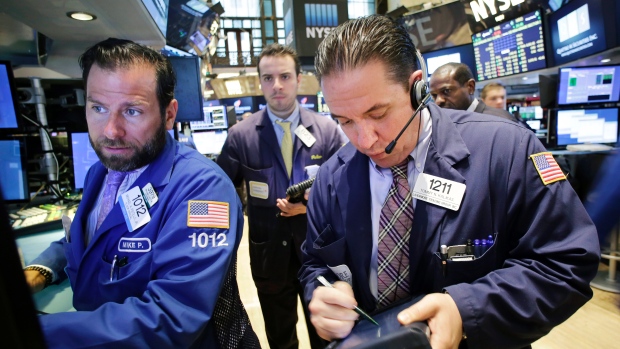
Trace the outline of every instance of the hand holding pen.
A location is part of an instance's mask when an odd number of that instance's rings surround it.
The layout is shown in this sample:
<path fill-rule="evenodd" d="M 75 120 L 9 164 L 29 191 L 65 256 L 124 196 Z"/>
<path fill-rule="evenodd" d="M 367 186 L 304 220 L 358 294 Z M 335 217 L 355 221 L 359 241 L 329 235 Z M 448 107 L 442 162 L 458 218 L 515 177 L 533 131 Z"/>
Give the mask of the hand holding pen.
<path fill-rule="evenodd" d="M 379 324 L 372 318 L 366 313 L 358 307 L 354 306 L 353 310 L 363 318 L 375 324 L 375 325 L 379 326 Z M 331 288 L 335 288 L 322 276 L 318 276 L 317 279 L 322 285 Z"/>

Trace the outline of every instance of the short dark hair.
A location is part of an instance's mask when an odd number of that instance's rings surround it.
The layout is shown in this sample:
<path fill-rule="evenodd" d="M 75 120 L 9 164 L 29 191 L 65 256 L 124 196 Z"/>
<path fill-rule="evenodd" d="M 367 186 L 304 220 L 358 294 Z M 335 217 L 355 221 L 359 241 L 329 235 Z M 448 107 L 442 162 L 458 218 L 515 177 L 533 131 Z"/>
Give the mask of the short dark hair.
<path fill-rule="evenodd" d="M 145 64 L 153 66 L 156 72 L 157 91 L 156 92 L 162 117 L 165 117 L 165 110 L 174 97 L 174 90 L 176 83 L 176 77 L 170 61 L 160 53 L 152 49 L 129 40 L 113 38 L 109 38 L 96 44 L 88 49 L 80 56 L 79 61 L 80 66 L 83 72 L 82 77 L 86 89 L 88 76 L 91 69 L 94 64 L 102 69 L 114 71 L 119 68 L 125 68 L 139 64 Z"/>
<path fill-rule="evenodd" d="M 493 89 L 498 89 L 502 88 L 505 89 L 505 87 L 502 83 L 498 82 L 491 82 L 484 86 L 482 90 L 481 91 L 480 98 L 484 100 L 485 99 L 488 92 Z"/>
<path fill-rule="evenodd" d="M 454 80 L 458 82 L 460 86 L 464 86 L 471 78 L 475 80 L 472 72 L 470 68 L 466 64 L 460 63 L 446 63 L 436 69 L 434 73 L 452 72 Z"/>
<path fill-rule="evenodd" d="M 301 64 L 297 53 L 295 49 L 289 46 L 282 45 L 277 43 L 266 45 L 258 57 L 257 65 L 257 69 L 260 77 L 260 63 L 261 59 L 265 57 L 278 56 L 288 56 L 292 57 L 295 63 L 295 67 L 296 75 L 299 75 L 301 72 Z"/>
<path fill-rule="evenodd" d="M 377 60 L 385 64 L 387 70 L 388 78 L 403 85 L 408 92 L 410 88 L 409 83 L 409 76 L 419 68 L 416 56 L 416 48 L 406 29 L 400 24 L 391 18 L 380 15 L 373 15 L 348 21 L 334 29 L 330 33 L 321 43 L 318 48 L 315 59 L 315 67 L 317 78 L 321 81 L 322 77 L 335 73 L 341 72 L 362 66 L 373 60 Z"/>

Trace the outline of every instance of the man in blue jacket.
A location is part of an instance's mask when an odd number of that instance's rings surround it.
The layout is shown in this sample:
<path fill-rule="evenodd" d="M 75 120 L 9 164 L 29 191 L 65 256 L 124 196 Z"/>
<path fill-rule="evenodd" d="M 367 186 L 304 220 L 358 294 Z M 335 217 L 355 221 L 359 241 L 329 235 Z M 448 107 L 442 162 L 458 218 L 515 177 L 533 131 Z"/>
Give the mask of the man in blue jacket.
<path fill-rule="evenodd" d="M 91 167 L 86 177 L 83 197 L 70 228 L 65 230 L 65 238 L 52 244 L 26 268 L 26 278 L 35 292 L 53 282 L 69 278 L 73 292 L 73 305 L 77 311 L 40 316 L 40 321 L 49 348 L 101 347 L 106 348 L 192 348 L 257 347 L 258 343 L 239 298 L 235 278 L 236 251 L 242 234 L 243 220 L 240 203 L 232 183 L 217 166 L 194 150 L 179 144 L 168 134 L 175 120 L 178 104 L 174 97 L 175 76 L 170 62 L 157 52 L 127 40 L 107 39 L 88 49 L 80 58 L 86 90 L 86 117 L 91 143 L 100 161 Z"/>
<path fill-rule="evenodd" d="M 531 132 L 511 121 L 463 111 L 442 109 L 433 104 L 423 108 L 424 89 L 414 46 L 406 30 L 386 17 L 372 16 L 350 21 L 331 31 L 318 48 L 315 64 L 322 90 L 333 117 L 339 121 L 350 142 L 321 167 L 311 192 L 308 207 L 308 236 L 303 246 L 304 260 L 300 276 L 315 328 L 322 337 L 330 340 L 344 337 L 349 334 L 358 316 L 352 309 L 356 305 L 368 312 L 400 302 L 408 302 L 411 296 L 426 295 L 397 315 L 402 324 L 426 320 L 430 329 L 430 343 L 433 348 L 519 348 L 527 346 L 570 316 L 593 295 L 588 283 L 598 271 L 599 251 L 596 230 L 575 193 L 554 160 Z M 486 251 L 467 253 L 467 240 L 483 239 L 490 235 L 493 242 Z M 335 288 L 322 287 L 316 278 L 322 274 Z"/>
<path fill-rule="evenodd" d="M 237 186 L 245 182 L 247 194 L 247 210 L 249 226 L 250 260 L 253 279 L 256 286 L 265 324 L 268 342 L 272 349 L 293 349 L 299 347 L 296 333 L 297 313 L 297 303 L 302 292 L 297 275 L 301 262 L 301 244 L 306 236 L 306 207 L 304 202 L 289 202 L 286 198 L 286 188 L 314 176 L 316 169 L 336 152 L 345 141 L 339 135 L 336 122 L 299 106 L 297 102 L 297 90 L 301 80 L 301 64 L 294 49 L 277 43 L 265 47 L 261 53 L 257 64 L 262 90 L 267 101 L 267 107 L 231 128 L 217 162 Z M 325 346 L 307 319 L 308 330 L 312 348 L 321 348 Z"/>

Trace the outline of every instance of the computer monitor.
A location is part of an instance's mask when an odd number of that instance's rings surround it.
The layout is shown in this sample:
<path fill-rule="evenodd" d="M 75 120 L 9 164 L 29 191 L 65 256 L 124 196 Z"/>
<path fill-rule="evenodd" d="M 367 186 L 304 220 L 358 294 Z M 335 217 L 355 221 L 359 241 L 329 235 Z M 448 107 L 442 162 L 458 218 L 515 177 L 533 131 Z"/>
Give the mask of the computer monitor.
<path fill-rule="evenodd" d="M 558 110 L 556 117 L 556 126 L 555 131 L 558 146 L 564 146 L 573 144 L 594 143 L 606 143 L 615 145 L 618 140 L 618 108 L 608 108 L 604 109 L 588 109 Z"/>
<path fill-rule="evenodd" d="M 99 160 L 97 155 L 91 145 L 89 139 L 88 132 L 74 132 L 70 134 L 70 139 L 72 152 L 73 166 L 74 188 L 76 191 L 84 188 L 84 183 L 85 177 L 90 167 Z"/>
<path fill-rule="evenodd" d="M 297 95 L 297 100 L 300 106 L 301 107 L 317 112 L 318 110 L 318 97 L 315 95 Z"/>
<path fill-rule="evenodd" d="M 526 107 L 521 107 L 519 108 L 519 112 L 521 119 L 526 120 L 539 120 L 543 119 L 543 109 L 539 106 L 530 106 Z"/>
<path fill-rule="evenodd" d="M 472 35 L 472 40 L 476 65 L 477 80 L 481 81 L 546 68 L 545 44 L 543 34 L 543 23 L 541 11 L 537 10 L 520 17 L 502 23 L 494 27 Z"/>
<path fill-rule="evenodd" d="M 599 103 L 611 103 L 620 101 L 620 65 L 609 65 L 607 66 L 573 67 L 560 68 L 559 72 L 558 95 L 558 105 L 590 104 Z"/>
<path fill-rule="evenodd" d="M 602 2 L 604 0 L 573 0 L 549 16 L 549 26 L 551 37 L 552 54 L 555 65 L 559 65 L 600 52 L 607 48 L 606 39 L 604 9 Z"/>
<path fill-rule="evenodd" d="M 470 44 L 463 45 L 430 52 L 423 53 L 422 55 L 426 62 L 427 71 L 429 76 L 432 75 L 437 68 L 447 63 L 462 63 L 467 65 L 471 70 L 475 77 L 476 75 L 476 64 L 474 56 L 473 46 Z"/>
<path fill-rule="evenodd" d="M 224 130 L 228 128 L 228 119 L 226 110 L 226 106 L 213 106 L 211 107 L 203 107 L 204 119 L 200 121 L 193 121 L 189 122 L 191 131 L 204 130 L 213 130 L 224 129 Z"/>
<path fill-rule="evenodd" d="M 15 239 L 15 235 L 9 222 L 8 212 L 2 198 L 3 193 L 0 189 L 0 263 L 2 267 L 0 271 L 0 312 L 2 319 L 2 325 L 0 331 L 3 347 L 21 349 L 45 349 L 44 337 L 37 316 L 37 312 L 28 286 L 26 282 L 21 261 Z M 1 177 L 4 183 L 5 177 Z"/>
<path fill-rule="evenodd" d="M 4 195 L 5 202 L 25 202 L 29 200 L 29 192 L 27 172 L 27 157 L 26 152 L 25 139 L 19 138 L 15 138 L 9 139 L 5 138 L 0 140 L 0 187 Z"/>
<path fill-rule="evenodd" d="M 210 131 L 201 131 L 192 133 L 192 137 L 197 150 L 204 155 L 219 155 L 227 137 L 227 130 L 212 130 Z"/>
<path fill-rule="evenodd" d="M 202 121 L 204 117 L 203 110 L 203 87 L 200 69 L 200 58 L 196 56 L 171 56 L 167 57 L 171 62 L 176 75 L 177 83 L 174 92 L 175 98 L 178 102 L 178 111 L 176 117 L 176 122 Z"/>
<path fill-rule="evenodd" d="M 267 104 L 265 97 L 261 95 L 262 96 L 255 96 L 255 102 L 257 109 L 258 110 L 262 110 L 266 108 Z"/>
<path fill-rule="evenodd" d="M 18 130 L 19 126 L 19 114 L 18 103 L 12 69 L 9 61 L 0 61 L 0 132 L 5 133 Z"/>
<path fill-rule="evenodd" d="M 228 106 L 235 106 L 235 113 L 240 116 L 246 112 L 255 112 L 254 101 L 254 97 L 246 96 L 247 97 L 229 98 L 225 98 L 220 100 L 220 104 Z"/>

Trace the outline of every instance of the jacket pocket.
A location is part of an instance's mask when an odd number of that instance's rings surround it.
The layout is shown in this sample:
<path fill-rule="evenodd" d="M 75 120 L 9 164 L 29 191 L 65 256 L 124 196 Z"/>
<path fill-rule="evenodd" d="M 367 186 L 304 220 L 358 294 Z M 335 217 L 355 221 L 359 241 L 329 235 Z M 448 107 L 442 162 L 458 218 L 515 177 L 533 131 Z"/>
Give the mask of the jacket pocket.
<path fill-rule="evenodd" d="M 274 168 L 272 167 L 261 169 L 255 169 L 242 165 L 243 170 L 243 174 L 247 184 L 247 190 L 248 204 L 250 205 L 268 207 L 272 207 L 276 205 L 277 188 L 275 187 Z"/>
<path fill-rule="evenodd" d="M 313 242 L 312 248 L 325 262 L 329 266 L 337 266 L 345 264 L 346 248 L 344 235 L 339 237 L 329 224 L 327 226 Z"/>

